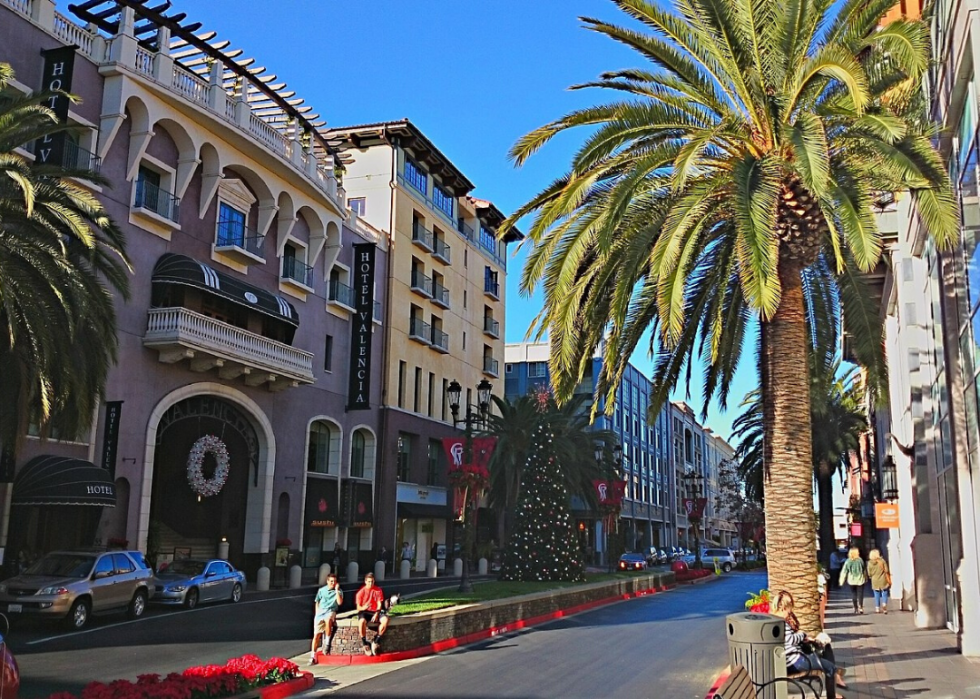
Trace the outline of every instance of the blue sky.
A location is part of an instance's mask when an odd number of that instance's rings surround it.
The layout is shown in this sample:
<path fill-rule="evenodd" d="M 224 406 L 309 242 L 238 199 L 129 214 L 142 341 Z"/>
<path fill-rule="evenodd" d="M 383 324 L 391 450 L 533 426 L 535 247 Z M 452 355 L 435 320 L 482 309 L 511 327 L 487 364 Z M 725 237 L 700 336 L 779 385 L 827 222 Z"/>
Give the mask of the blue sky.
<path fill-rule="evenodd" d="M 348 0 L 278 0 L 274 2 L 251 0 L 174 1 L 175 10 L 188 12 L 188 21 L 197 21 L 268 68 L 334 126 L 409 118 L 476 184 L 475 195 L 492 200 L 505 213 L 517 208 L 562 172 L 586 133 L 562 136 L 518 170 L 507 159 L 508 149 L 522 134 L 569 111 L 608 99 L 598 91 L 568 91 L 567 86 L 596 78 L 603 71 L 643 65 L 637 54 L 602 36 L 583 29 L 578 18 L 583 15 L 620 23 L 630 22 L 609 0 L 498 0 L 478 2 L 455 0 Z M 541 301 L 519 297 L 518 286 L 524 254 L 510 260 L 507 285 L 506 340 L 520 342 Z M 706 423 L 726 437 L 736 410 L 711 410 Z M 757 383 L 754 367 L 744 361 L 732 402 Z M 634 363 L 650 376 L 651 363 L 644 353 L 634 356 Z M 700 411 L 700 396 L 694 396 L 691 403 Z"/>

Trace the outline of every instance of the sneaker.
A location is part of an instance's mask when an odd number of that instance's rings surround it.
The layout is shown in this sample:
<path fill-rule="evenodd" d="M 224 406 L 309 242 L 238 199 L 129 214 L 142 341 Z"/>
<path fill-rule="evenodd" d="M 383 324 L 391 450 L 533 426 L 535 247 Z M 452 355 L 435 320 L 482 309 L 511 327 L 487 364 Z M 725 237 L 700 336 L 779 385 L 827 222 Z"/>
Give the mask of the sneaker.
<path fill-rule="evenodd" d="M 380 652 L 380 646 L 379 641 L 375 640 L 371 642 L 370 647 L 373 655 L 378 655 Z"/>
<path fill-rule="evenodd" d="M 864 614 L 864 611 L 862 606 L 858 611 L 859 614 Z"/>
<path fill-rule="evenodd" d="M 365 655 L 369 656 L 373 655 L 371 646 L 367 644 L 366 643 L 363 647 L 363 651 Z"/>
<path fill-rule="evenodd" d="M 877 614 L 881 613 L 881 611 L 879 607 L 875 607 L 875 613 Z"/>
<path fill-rule="evenodd" d="M 331 645 L 327 645 L 322 651 L 323 654 L 329 656 L 331 653 Z"/>
<path fill-rule="evenodd" d="M 318 661 L 317 660 L 316 654 L 311 654 L 309 660 L 309 665 L 314 666 L 312 665 L 317 665 Z"/>

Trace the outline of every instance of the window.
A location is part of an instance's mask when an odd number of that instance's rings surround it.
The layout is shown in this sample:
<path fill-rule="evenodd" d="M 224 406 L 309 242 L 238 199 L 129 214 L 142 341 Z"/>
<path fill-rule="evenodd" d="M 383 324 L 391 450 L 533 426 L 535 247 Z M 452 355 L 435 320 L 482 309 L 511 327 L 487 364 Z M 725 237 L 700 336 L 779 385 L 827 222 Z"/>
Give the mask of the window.
<path fill-rule="evenodd" d="M 467 335 L 465 331 L 462 334 L 462 349 L 465 350 L 466 348 L 466 339 Z"/>
<path fill-rule="evenodd" d="M 312 290 L 313 284 L 313 269 L 306 264 L 306 249 L 291 243 L 286 243 L 283 249 L 281 279 L 290 280 Z"/>
<path fill-rule="evenodd" d="M 332 362 L 333 340 L 332 335 L 326 335 L 324 347 L 324 371 L 328 372 L 332 372 Z"/>
<path fill-rule="evenodd" d="M 486 265 L 485 270 L 485 282 L 484 287 L 485 293 L 495 298 L 499 298 L 499 290 L 498 273 L 490 267 Z"/>
<path fill-rule="evenodd" d="M 125 574 L 134 572 L 136 568 L 133 562 L 124 554 L 118 553 L 112 555 L 114 569 L 116 574 Z"/>
<path fill-rule="evenodd" d="M 427 174 L 411 159 L 406 157 L 404 169 L 405 173 L 405 178 L 407 182 L 424 195 L 427 193 Z"/>
<path fill-rule="evenodd" d="M 398 388 L 397 403 L 399 408 L 404 408 L 404 399 L 405 379 L 406 363 L 403 361 L 399 361 L 398 382 Z"/>
<path fill-rule="evenodd" d="M 468 298 L 467 291 L 465 288 L 463 291 L 463 308 L 466 309 L 467 307 L 467 302 Z"/>
<path fill-rule="evenodd" d="M 528 378 L 538 378 L 545 377 L 547 372 L 547 362 L 530 362 L 528 366 Z"/>
<path fill-rule="evenodd" d="M 433 188 L 432 201 L 436 208 L 446 214 L 449 218 L 453 218 L 454 206 L 454 200 L 451 193 L 437 184 L 433 184 Z"/>
<path fill-rule="evenodd" d="M 236 209 L 224 202 L 220 202 L 219 209 L 217 235 L 217 246 L 233 246 L 245 247 L 246 214 Z"/>
<path fill-rule="evenodd" d="M 332 430 L 326 423 L 319 421 L 310 425 L 307 465 L 308 472 L 326 474 L 330 473 L 331 452 L 333 447 L 332 441 Z"/>
<path fill-rule="evenodd" d="M 446 422 L 447 419 L 447 403 L 448 383 L 448 379 L 443 379 L 442 383 L 441 404 L 441 419 Z"/>
<path fill-rule="evenodd" d="M 420 411 L 422 388 L 422 367 L 415 367 L 414 395 L 413 408 L 414 412 L 419 413 Z"/>
<path fill-rule="evenodd" d="M 427 414 L 430 417 L 434 417 L 433 411 L 434 407 L 435 377 L 433 373 L 429 371 L 428 378 Z"/>
<path fill-rule="evenodd" d="M 93 575 L 93 579 L 106 578 L 112 576 L 114 573 L 113 555 L 105 555 L 99 559 L 95 567 Z"/>
<path fill-rule="evenodd" d="M 357 431 L 352 434 L 352 445 L 350 469 L 350 476 L 353 478 L 363 478 L 365 471 L 365 438 L 363 432 Z"/>
<path fill-rule="evenodd" d="M 429 440 L 428 451 L 427 473 L 426 484 L 432 486 L 437 485 L 438 481 L 441 462 L 441 455 L 443 451 L 441 441 L 432 439 L 434 440 Z"/>
<path fill-rule="evenodd" d="M 348 199 L 348 208 L 353 211 L 359 216 L 364 216 L 366 211 L 366 202 L 365 198 L 362 197 L 358 198 L 352 198 Z"/>
<path fill-rule="evenodd" d="M 512 373 L 514 365 L 512 363 L 509 363 L 505 364 L 505 372 L 509 374 L 510 373 Z"/>
<path fill-rule="evenodd" d="M 406 433 L 399 432 L 397 443 L 397 480 L 401 482 L 407 482 L 409 479 L 411 452 L 411 444 L 412 436 Z"/>
<path fill-rule="evenodd" d="M 495 233 L 482 225 L 480 228 L 480 243 L 483 248 L 491 252 L 495 252 L 496 246 L 496 238 Z"/>

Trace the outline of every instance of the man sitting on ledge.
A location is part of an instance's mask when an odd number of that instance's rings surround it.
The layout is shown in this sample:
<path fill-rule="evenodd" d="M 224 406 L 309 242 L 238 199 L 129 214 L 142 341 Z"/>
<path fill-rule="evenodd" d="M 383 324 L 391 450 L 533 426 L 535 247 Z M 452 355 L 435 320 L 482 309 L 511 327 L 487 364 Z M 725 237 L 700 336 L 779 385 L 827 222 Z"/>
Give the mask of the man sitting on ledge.
<path fill-rule="evenodd" d="M 359 632 L 363 648 L 366 655 L 377 655 L 380 650 L 380 640 L 388 627 L 388 617 L 384 607 L 384 597 L 382 589 L 375 586 L 375 577 L 371 572 L 365 575 L 363 587 L 357 592 L 355 598 Z M 369 645 L 366 638 L 368 623 L 379 623 L 377 635 Z"/>

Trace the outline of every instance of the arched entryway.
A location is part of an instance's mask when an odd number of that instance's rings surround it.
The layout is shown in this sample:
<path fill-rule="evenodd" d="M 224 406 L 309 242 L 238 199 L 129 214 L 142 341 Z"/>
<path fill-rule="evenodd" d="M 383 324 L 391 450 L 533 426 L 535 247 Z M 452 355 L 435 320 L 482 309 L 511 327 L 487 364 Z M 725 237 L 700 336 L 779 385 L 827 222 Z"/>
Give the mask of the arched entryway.
<path fill-rule="evenodd" d="M 245 567 L 245 535 L 250 486 L 259 486 L 260 440 L 249 416 L 236 404 L 219 396 L 207 394 L 196 394 L 175 402 L 162 413 L 156 424 L 156 445 L 154 450 L 151 501 L 147 539 L 147 553 L 158 563 L 183 556 L 211 557 L 216 554 L 218 542 L 225 538 L 229 543 L 229 557 L 234 566 Z"/>

